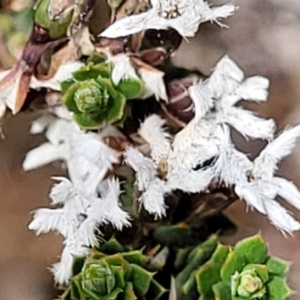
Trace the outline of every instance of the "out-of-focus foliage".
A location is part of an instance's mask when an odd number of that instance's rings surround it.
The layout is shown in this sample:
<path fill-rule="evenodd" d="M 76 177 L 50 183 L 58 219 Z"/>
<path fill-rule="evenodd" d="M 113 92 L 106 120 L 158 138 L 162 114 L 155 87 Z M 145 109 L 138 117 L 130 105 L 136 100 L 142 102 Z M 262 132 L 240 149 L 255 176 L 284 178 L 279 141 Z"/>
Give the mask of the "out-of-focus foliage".
<path fill-rule="evenodd" d="M 11 67 L 20 56 L 23 50 L 24 46 L 28 39 L 32 26 L 33 15 L 30 7 L 33 1 L 10 1 L 1 1 L 0 4 L 0 69 L 6 69 Z"/>

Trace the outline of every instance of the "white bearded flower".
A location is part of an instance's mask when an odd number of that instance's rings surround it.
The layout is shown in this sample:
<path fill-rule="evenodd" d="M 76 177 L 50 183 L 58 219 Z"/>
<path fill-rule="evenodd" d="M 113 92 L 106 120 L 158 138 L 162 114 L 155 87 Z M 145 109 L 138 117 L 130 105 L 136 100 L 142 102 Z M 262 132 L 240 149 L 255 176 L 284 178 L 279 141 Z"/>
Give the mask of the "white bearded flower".
<path fill-rule="evenodd" d="M 52 209 L 42 208 L 35 211 L 33 219 L 29 225 L 29 229 L 36 231 L 36 234 L 47 233 L 50 231 L 56 231 L 64 237 L 64 243 L 65 247 L 62 253 L 60 262 L 54 265 L 53 270 L 56 282 L 63 284 L 67 283 L 71 275 L 71 269 L 74 257 L 89 254 L 89 247 L 95 246 L 98 243 L 96 234 L 98 226 L 102 224 L 110 223 L 120 230 L 125 226 L 130 226 L 128 214 L 119 208 L 119 201 L 120 189 L 118 180 L 112 179 L 108 179 L 102 183 L 100 199 L 96 194 L 87 193 L 85 189 L 82 189 L 82 185 L 75 185 L 70 181 L 65 178 L 56 178 L 62 182 L 53 186 L 50 196 L 52 197 L 52 204 L 62 204 L 61 208 Z"/>
<path fill-rule="evenodd" d="M 93 133 L 86 133 L 80 130 L 73 120 L 68 120 L 56 118 L 52 115 L 43 115 L 32 124 L 31 133 L 40 133 L 45 130 L 48 141 L 40 146 L 28 152 L 23 163 L 23 169 L 27 171 L 37 168 L 57 160 L 61 160 L 65 161 L 67 166 L 69 175 L 73 183 L 81 184 L 87 191 L 91 192 L 95 191 L 107 172 L 113 165 L 119 161 L 117 152 L 107 146 L 102 142 L 99 134 Z"/>
<path fill-rule="evenodd" d="M 229 131 L 227 127 L 223 127 L 224 131 L 221 150 L 221 154 L 217 163 L 217 167 L 219 171 L 219 177 L 228 185 L 234 185 L 236 194 L 240 197 L 245 200 L 248 205 L 255 208 L 261 213 L 267 215 L 274 225 L 284 232 L 290 233 L 300 229 L 300 224 L 275 200 L 278 195 L 283 198 L 300 211 L 300 193 L 295 185 L 284 178 L 274 176 L 279 161 L 290 153 L 297 139 L 300 135 L 300 125 L 293 128 L 286 130 L 273 141 L 269 143 L 256 159 L 252 162 L 248 159 L 246 155 L 235 149 L 229 138 Z"/>
<path fill-rule="evenodd" d="M 125 162 L 131 166 L 136 173 L 136 183 L 139 190 L 142 194 L 139 200 L 144 206 L 147 211 L 159 217 L 165 216 L 166 207 L 164 203 L 164 196 L 178 189 L 190 193 L 200 192 L 206 189 L 215 175 L 215 167 L 200 165 L 207 160 L 211 160 L 212 166 L 215 157 L 218 153 L 218 148 L 210 137 L 201 135 L 201 130 L 197 131 L 190 135 L 187 134 L 189 126 L 182 130 L 186 133 L 185 135 L 181 132 L 176 135 L 173 143 L 171 143 L 170 136 L 163 128 L 164 122 L 158 115 L 152 115 L 145 119 L 138 131 L 140 135 L 149 145 L 151 150 L 150 154 L 151 158 L 145 156 L 136 149 L 129 147 L 125 153 Z M 191 130 L 196 130 L 199 128 L 191 125 Z M 183 135 L 178 138 L 181 133 Z M 159 178 L 161 176 L 166 178 Z"/>
<path fill-rule="evenodd" d="M 195 111 L 195 117 L 196 121 L 200 121 L 204 118 L 210 120 L 211 123 L 219 124 L 226 123 L 233 127 L 245 137 L 266 139 L 268 140 L 272 139 L 275 129 L 275 122 L 271 119 L 267 120 L 257 117 L 250 111 L 246 110 L 241 107 L 233 106 L 242 100 L 248 100 L 259 102 L 266 102 L 268 94 L 267 90 L 269 86 L 269 82 L 265 77 L 257 76 L 245 79 L 242 70 L 231 60 L 225 55 L 217 64 L 213 72 L 209 78 L 194 85 L 189 88 L 189 93 L 194 103 Z"/>
<path fill-rule="evenodd" d="M 151 7 L 148 11 L 138 14 L 125 17 L 116 21 L 100 34 L 101 37 L 114 38 L 126 36 L 141 32 L 148 29 L 164 29 L 173 28 L 180 34 L 185 37 L 193 37 L 198 30 L 199 24 L 209 21 L 214 21 L 223 26 L 217 19 L 226 18 L 232 15 L 238 7 L 231 4 L 224 5 L 217 7 L 211 7 L 206 1 L 202 0 L 151 0 Z"/>

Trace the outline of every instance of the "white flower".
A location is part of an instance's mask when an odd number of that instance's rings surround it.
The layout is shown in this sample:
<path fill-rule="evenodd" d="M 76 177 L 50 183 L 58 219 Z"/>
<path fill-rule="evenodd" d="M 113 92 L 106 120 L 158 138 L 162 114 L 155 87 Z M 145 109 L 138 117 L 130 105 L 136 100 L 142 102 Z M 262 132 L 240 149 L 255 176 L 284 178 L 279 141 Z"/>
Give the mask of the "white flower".
<path fill-rule="evenodd" d="M 256 159 L 252 162 L 242 153 L 236 150 L 229 139 L 228 129 L 224 126 L 224 137 L 227 136 L 227 142 L 223 139 L 221 154 L 217 163 L 220 172 L 219 176 L 226 184 L 235 186 L 235 191 L 237 195 L 244 199 L 250 207 L 255 207 L 260 213 L 266 214 L 274 225 L 283 231 L 289 233 L 300 229 L 300 224 L 275 200 L 277 196 L 280 196 L 300 211 L 300 193 L 294 184 L 283 178 L 273 175 L 277 168 L 277 163 L 284 157 L 289 154 L 300 134 L 300 125 L 290 129 L 286 130 L 274 140 L 268 144 Z"/>
<path fill-rule="evenodd" d="M 147 211 L 159 217 L 165 216 L 166 208 L 164 201 L 164 196 L 178 189 L 187 192 L 193 193 L 205 190 L 214 176 L 215 169 L 210 166 L 202 167 L 201 164 L 207 159 L 215 158 L 213 157 L 218 154 L 217 146 L 210 139 L 210 137 L 203 137 L 200 130 L 192 136 L 182 136 L 178 138 L 180 133 L 176 135 L 173 143 L 171 143 L 170 136 L 163 129 L 164 122 L 158 115 L 152 115 L 145 119 L 140 128 L 139 133 L 145 141 L 149 143 L 150 149 L 152 150 L 150 154 L 151 158 L 145 156 L 136 149 L 129 147 L 125 153 L 125 162 L 131 166 L 136 173 L 136 183 L 139 190 L 142 194 L 139 200 L 144 206 Z M 194 129 L 198 128 L 190 126 Z M 200 134 L 200 138 L 196 135 Z M 166 178 L 159 178 L 161 176 Z M 187 130 L 186 127 L 183 131 Z"/>
<path fill-rule="evenodd" d="M 33 123 L 31 133 L 39 133 L 46 129 L 46 136 L 49 141 L 28 152 L 23 163 L 23 169 L 27 171 L 33 169 L 37 168 L 54 161 L 58 160 L 62 160 L 66 162 L 70 178 L 74 184 L 81 184 L 86 190 L 91 192 L 95 191 L 97 187 L 113 164 L 119 162 L 118 153 L 104 144 L 101 140 L 99 134 L 93 133 L 86 133 L 80 130 L 78 126 L 71 120 L 60 119 L 50 115 L 43 115 Z"/>
<path fill-rule="evenodd" d="M 53 270 L 56 281 L 61 284 L 67 283 L 71 275 L 71 269 L 74 257 L 89 254 L 89 247 L 96 245 L 98 241 L 96 235 L 99 225 L 110 223 L 120 230 L 125 226 L 130 226 L 128 214 L 119 207 L 119 202 L 120 189 L 118 180 L 114 179 L 109 179 L 103 182 L 100 187 L 101 195 L 99 198 L 94 192 L 93 194 L 87 193 L 85 189 L 82 189 L 82 185 L 75 185 L 70 181 L 64 178 L 57 178 L 62 181 L 53 187 L 50 195 L 52 199 L 52 204 L 61 204 L 62 208 L 50 209 L 42 208 L 35 211 L 33 219 L 29 225 L 29 229 L 36 231 L 36 234 L 46 233 L 50 231 L 58 231 L 64 238 L 64 243 L 65 247 L 62 253 L 60 262 L 54 265 Z"/>
<path fill-rule="evenodd" d="M 150 0 L 152 8 L 145 12 L 138 14 L 125 17 L 116 21 L 100 34 L 101 37 L 114 38 L 131 35 L 149 29 L 164 29 L 173 28 L 178 31 L 178 33 L 185 37 L 193 37 L 198 30 L 199 24 L 208 21 L 215 21 L 220 24 L 217 19 L 226 18 L 232 15 L 237 8 L 233 5 L 229 4 L 217 7 L 210 7 L 210 5 L 203 0 Z"/>
<path fill-rule="evenodd" d="M 31 133 L 40 133 L 41 131 L 46 129 L 47 142 L 33 149 L 28 152 L 23 163 L 23 169 L 26 171 L 34 169 L 57 160 L 67 160 L 69 156 L 70 152 L 70 138 L 73 132 L 79 130 L 74 123 L 72 123 L 66 120 L 55 118 L 54 116 L 44 115 L 35 121 L 34 121 L 31 129 Z"/>
<path fill-rule="evenodd" d="M 239 107 L 233 106 L 242 100 L 250 100 L 260 102 L 266 102 L 268 94 L 267 90 L 269 86 L 269 82 L 265 77 L 255 76 L 250 78 L 244 79 L 244 75 L 242 71 L 232 60 L 225 55 L 217 64 L 213 72 L 209 78 L 194 85 L 189 88 L 189 93 L 194 103 L 195 111 L 195 120 L 200 122 L 203 118 L 219 124 L 226 123 L 233 127 L 245 137 L 267 139 L 272 139 L 275 129 L 275 125 L 272 119 L 267 120 L 257 117 L 252 112 Z"/>

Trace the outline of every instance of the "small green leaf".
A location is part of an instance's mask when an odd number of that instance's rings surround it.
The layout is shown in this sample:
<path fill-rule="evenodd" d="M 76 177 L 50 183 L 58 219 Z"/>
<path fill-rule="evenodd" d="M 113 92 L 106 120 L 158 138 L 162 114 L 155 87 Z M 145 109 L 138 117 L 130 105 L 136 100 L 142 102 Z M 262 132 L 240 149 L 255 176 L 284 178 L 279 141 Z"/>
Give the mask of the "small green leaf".
<path fill-rule="evenodd" d="M 77 107 L 76 102 L 75 104 L 74 97 L 76 92 L 81 85 L 80 83 L 73 83 L 68 89 L 64 95 L 62 100 L 63 100 L 64 105 L 68 108 L 68 110 L 77 114 L 81 113 Z"/>
<path fill-rule="evenodd" d="M 112 67 L 110 63 L 103 63 L 95 65 L 93 64 L 89 64 L 80 69 L 73 73 L 73 78 L 78 81 L 83 81 L 91 79 L 95 79 L 99 77 L 99 76 L 105 78 L 109 78 L 111 73 Z"/>
<path fill-rule="evenodd" d="M 121 92 L 126 98 L 127 99 L 133 99 L 138 98 L 141 94 L 143 90 L 144 85 L 142 81 L 135 79 L 131 78 L 129 79 L 125 79 L 121 80 L 119 84 L 117 86 L 117 90 Z"/>
<path fill-rule="evenodd" d="M 246 260 L 244 256 L 243 255 L 232 250 L 228 255 L 221 269 L 221 279 L 226 282 L 230 282 L 231 280 L 231 276 L 238 272 L 240 273 L 246 264 Z"/>
<path fill-rule="evenodd" d="M 235 252 L 243 255 L 246 259 L 247 263 L 252 263 L 261 264 L 265 263 L 267 256 L 268 250 L 267 246 L 261 236 L 262 235 L 256 235 L 249 238 L 243 240 L 238 243 L 235 247 Z"/>
<path fill-rule="evenodd" d="M 269 276 L 268 272 L 269 270 L 267 266 L 266 265 L 256 264 L 249 264 L 244 267 L 243 271 L 250 270 L 254 270 L 257 275 L 261 280 L 264 284 L 265 283 L 269 280 Z"/>
<path fill-rule="evenodd" d="M 65 93 L 75 82 L 71 77 L 70 79 L 60 82 L 60 87 L 62 92 Z"/>
<path fill-rule="evenodd" d="M 123 290 L 125 288 L 126 284 L 125 274 L 125 270 L 122 265 L 113 265 L 109 267 L 114 271 L 114 273 L 116 282 L 116 286 L 122 289 Z"/>
<path fill-rule="evenodd" d="M 193 293 L 194 294 L 197 288 L 196 276 L 196 271 L 194 271 L 190 276 L 188 280 L 185 282 L 181 288 L 182 293 L 186 295 Z"/>
<path fill-rule="evenodd" d="M 74 260 L 72 268 L 72 275 L 74 276 L 80 273 L 84 265 L 85 259 L 87 258 L 83 257 L 76 257 Z"/>
<path fill-rule="evenodd" d="M 124 110 L 126 103 L 126 98 L 121 94 L 119 93 L 114 97 L 113 102 L 113 106 L 109 107 L 111 108 L 107 110 L 106 115 L 106 120 L 110 122 L 114 122 L 122 118 L 124 111 Z"/>
<path fill-rule="evenodd" d="M 269 269 L 269 271 L 270 273 L 280 277 L 285 277 L 289 270 L 289 263 L 276 257 L 271 257 L 267 260 L 266 264 Z"/>
<path fill-rule="evenodd" d="M 153 275 L 153 274 L 147 271 L 141 267 L 137 265 L 132 264 L 131 267 L 132 268 L 130 281 L 133 283 L 134 290 L 135 294 L 139 297 L 144 297 L 147 292 L 150 286 L 150 283 L 152 279 Z"/>
<path fill-rule="evenodd" d="M 108 255 L 111 255 L 119 253 L 124 251 L 124 248 L 116 239 L 112 238 L 109 241 L 101 245 L 99 251 L 100 251 Z"/>
<path fill-rule="evenodd" d="M 230 284 L 228 283 L 223 282 L 219 282 L 215 284 L 214 284 L 212 288 L 214 295 L 214 300 L 230 300 L 231 298 L 231 293 Z"/>
<path fill-rule="evenodd" d="M 174 268 L 177 270 L 181 270 L 187 264 L 188 260 L 188 256 L 194 248 L 193 246 L 185 248 L 177 250 L 176 258 L 174 264 Z"/>
<path fill-rule="evenodd" d="M 167 292 L 167 290 L 155 280 L 152 280 L 149 287 L 148 291 L 146 295 L 146 299 L 149 300 L 157 300 L 161 298 L 161 296 Z M 171 281 L 171 278 L 170 279 Z"/>
<path fill-rule="evenodd" d="M 97 300 L 116 300 L 118 299 L 118 295 L 123 292 L 123 290 L 119 288 L 117 288 L 108 295 L 103 297 L 99 297 L 99 295 L 95 295 L 98 297 L 94 299 Z M 81 298 L 80 300 L 82 300 Z"/>
<path fill-rule="evenodd" d="M 187 281 L 192 272 L 196 270 L 207 261 L 208 261 L 216 247 L 217 247 L 217 240 L 216 236 L 212 236 L 205 242 L 199 247 L 197 247 L 189 254 L 188 258 L 188 262 L 189 262 L 176 278 L 176 282 L 177 286 L 181 288 L 183 284 Z"/>
<path fill-rule="evenodd" d="M 196 273 L 197 288 L 200 295 L 202 295 L 208 299 L 213 297 L 213 293 L 212 286 L 217 283 L 220 279 L 220 272 L 221 268 L 227 257 L 229 252 L 229 247 L 219 244 L 217 247 L 210 260 L 203 265 Z"/>
<path fill-rule="evenodd" d="M 125 288 L 123 298 L 125 300 L 133 300 L 138 299 L 135 294 L 133 288 L 133 286 L 131 282 L 127 282 Z"/>
<path fill-rule="evenodd" d="M 132 251 L 128 252 L 125 252 L 121 253 L 123 257 L 127 262 L 131 264 L 135 264 L 140 266 L 144 266 L 145 267 L 148 261 L 147 257 L 140 252 L 142 251 Z"/>
<path fill-rule="evenodd" d="M 283 300 L 285 299 L 292 294 L 292 292 L 290 288 L 288 286 L 285 280 L 279 277 L 274 277 L 267 285 L 268 300 Z"/>
<path fill-rule="evenodd" d="M 89 115 L 85 114 L 75 114 L 74 116 L 75 120 L 82 129 L 98 129 L 105 121 L 104 115 L 99 116 L 97 119 L 96 119 Z"/>

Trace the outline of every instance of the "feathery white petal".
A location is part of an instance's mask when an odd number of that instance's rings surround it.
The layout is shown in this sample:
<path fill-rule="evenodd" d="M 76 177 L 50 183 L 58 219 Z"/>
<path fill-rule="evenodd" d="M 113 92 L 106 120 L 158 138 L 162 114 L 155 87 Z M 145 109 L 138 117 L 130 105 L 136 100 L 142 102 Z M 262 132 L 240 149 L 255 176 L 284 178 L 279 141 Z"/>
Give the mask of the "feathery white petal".
<path fill-rule="evenodd" d="M 39 117 L 39 118 L 32 122 L 30 130 L 31 135 L 32 134 L 39 134 L 43 132 L 51 123 L 55 121 L 56 118 L 52 115 L 50 114 L 45 114 Z"/>
<path fill-rule="evenodd" d="M 222 112 L 218 117 L 218 122 L 224 122 L 230 125 L 234 128 L 246 138 L 263 139 L 269 140 L 273 138 L 274 133 L 275 129 L 275 124 L 272 118 L 267 120 L 254 115 L 254 113 L 239 107 L 230 107 Z"/>
<path fill-rule="evenodd" d="M 76 231 L 76 235 L 83 245 L 88 246 L 96 246 L 98 242 L 97 238 L 96 233 L 100 233 L 97 227 L 101 224 L 106 224 L 107 222 L 104 218 L 103 206 L 101 202 L 102 202 L 100 198 L 93 197 L 92 203 L 82 216 L 83 220 L 80 225 L 78 229 Z"/>
<path fill-rule="evenodd" d="M 74 131 L 79 130 L 75 125 L 75 124 L 66 120 L 62 119 L 57 119 L 57 118 L 50 124 L 49 125 L 45 135 L 50 143 L 55 146 L 63 144 L 68 143 L 69 140 L 71 135 Z"/>
<path fill-rule="evenodd" d="M 218 159 L 216 163 L 216 169 L 220 177 L 226 185 L 232 185 L 236 184 L 240 182 L 243 183 L 247 181 L 247 175 L 252 170 L 253 164 L 248 158 L 245 154 L 235 149 L 234 145 L 231 141 L 230 132 L 228 126 L 224 125 L 217 128 L 216 135 L 220 141 L 220 154 Z"/>
<path fill-rule="evenodd" d="M 130 218 L 128 214 L 120 208 L 119 197 L 121 192 L 120 189 L 120 182 L 116 179 L 112 178 L 104 181 L 100 184 L 99 189 L 101 195 L 104 214 L 108 221 L 115 227 L 120 230 L 124 227 L 130 226 L 130 221 L 129 223 Z"/>
<path fill-rule="evenodd" d="M 127 79 L 131 78 L 135 79 L 139 79 L 139 78 L 136 73 L 135 69 L 132 65 L 128 56 L 124 54 L 121 54 L 109 57 L 109 61 L 112 61 L 114 65 L 111 76 L 112 80 L 115 85 L 118 85 L 122 79 Z"/>
<path fill-rule="evenodd" d="M 159 179 L 160 178 L 155 178 L 149 185 L 147 189 L 141 196 L 139 200 L 143 205 L 144 207 L 149 213 L 161 218 L 166 215 L 166 207 L 164 197 L 166 190 L 165 182 Z"/>
<path fill-rule="evenodd" d="M 216 65 L 213 72 L 209 78 L 207 83 L 211 90 L 214 91 L 215 98 L 219 98 L 226 94 L 233 94 L 236 90 L 239 85 L 242 81 L 244 77 L 243 71 L 239 68 L 235 62 L 231 60 L 228 56 L 224 56 Z"/>
<path fill-rule="evenodd" d="M 294 147 L 300 134 L 300 125 L 291 128 L 284 131 L 265 147 L 258 157 L 254 160 L 254 164 L 253 175 L 256 177 L 262 177 L 266 179 L 271 179 L 275 170 L 276 172 L 278 162 L 283 158 L 291 153 L 292 148 Z"/>
<path fill-rule="evenodd" d="M 152 8 L 146 12 L 122 18 L 116 21 L 100 34 L 100 36 L 112 38 L 131 35 L 148 29 L 163 29 L 174 28 L 183 36 L 191 37 L 194 36 L 198 29 L 200 23 L 208 21 L 215 21 L 221 25 L 217 20 L 220 18 L 226 18 L 232 15 L 236 9 L 236 6 L 230 4 L 211 8 L 204 0 L 177 1 L 173 1 L 173 3 L 167 3 L 163 1 L 151 0 Z M 179 12 L 177 17 L 171 18 L 166 18 L 162 15 L 164 11 L 172 10 L 172 4 L 174 10 L 175 4 Z"/>
<path fill-rule="evenodd" d="M 100 139 L 99 135 L 91 132 L 87 133 L 81 132 L 77 132 L 79 133 L 71 137 L 71 142 L 72 156 L 84 157 L 91 165 L 96 165 L 100 169 L 106 169 L 110 168 L 113 163 L 118 163 L 119 159 L 116 152 L 112 149 L 105 145 Z"/>
<path fill-rule="evenodd" d="M 75 257 L 85 256 L 89 254 L 90 252 L 89 248 L 84 247 L 76 242 L 77 241 L 67 242 L 62 252 L 60 262 L 57 263 L 52 266 L 51 270 L 54 275 L 55 282 L 62 285 L 67 285 L 72 275 L 72 267 L 74 260 Z"/>
<path fill-rule="evenodd" d="M 213 96 L 214 96 L 211 90 L 207 85 L 207 84 L 206 80 L 190 87 L 188 91 L 191 98 L 194 104 L 195 113 L 195 117 L 196 121 L 200 121 L 205 115 L 214 105 Z"/>
<path fill-rule="evenodd" d="M 207 189 L 212 180 L 216 175 L 213 167 L 209 168 L 209 166 L 207 169 L 198 171 L 181 169 L 176 170 L 172 170 L 171 174 L 168 176 L 168 180 L 166 184 L 167 188 L 171 190 L 180 190 L 189 193 L 197 193 L 202 192 Z"/>
<path fill-rule="evenodd" d="M 162 159 L 167 158 L 170 150 L 171 136 L 166 131 L 163 127 L 165 124 L 165 120 L 160 117 L 161 116 L 156 115 L 152 115 L 147 117 L 141 125 L 138 132 L 141 137 L 150 145 L 151 152 L 151 156 L 157 164 Z"/>
<path fill-rule="evenodd" d="M 150 9 L 152 10 L 135 15 L 128 16 L 118 20 L 112 24 L 102 32 L 101 32 L 100 36 L 110 38 L 115 38 L 122 37 L 134 34 L 142 31 L 146 29 L 147 29 L 147 24 L 151 18 L 157 18 L 155 15 L 155 9 Z"/>
<path fill-rule="evenodd" d="M 276 201 L 272 201 L 268 200 L 270 201 L 266 201 L 265 206 L 267 210 L 268 216 L 274 226 L 275 226 L 282 231 L 290 234 L 294 231 L 296 231 L 300 230 L 300 223 L 294 219 L 288 211 L 284 208 Z"/>
<path fill-rule="evenodd" d="M 235 192 L 241 199 L 245 200 L 247 204 L 251 207 L 253 207 L 259 211 L 260 213 L 265 214 L 267 213 L 265 208 L 264 199 L 259 190 L 257 189 L 255 184 L 249 184 L 242 186 L 244 185 L 237 184 L 235 187 Z"/>
<path fill-rule="evenodd" d="M 168 98 L 165 85 L 163 78 L 164 77 L 164 73 L 158 70 L 154 69 L 147 69 L 143 67 L 139 68 L 138 72 L 144 84 L 143 93 L 142 91 L 141 99 L 145 99 L 150 97 L 154 95 L 157 101 L 161 99 L 166 101 L 169 99 Z"/>
<path fill-rule="evenodd" d="M 66 178 L 62 177 L 55 177 L 52 179 L 59 181 L 59 183 L 54 184 L 50 192 L 49 196 L 51 200 L 51 204 L 55 205 L 61 203 L 63 203 L 70 200 L 74 197 L 74 190 L 72 182 Z"/>
<path fill-rule="evenodd" d="M 299 210 L 300 210 L 300 194 L 299 190 L 294 183 L 287 180 L 288 179 L 278 177 L 274 177 L 273 179 L 272 177 L 272 183 L 276 185 L 278 188 L 278 195 L 284 199 L 293 206 Z"/>
<path fill-rule="evenodd" d="M 133 168 L 136 173 L 136 178 L 137 184 L 139 191 L 143 191 L 146 190 L 157 175 L 156 167 L 154 163 L 150 158 L 146 157 L 142 154 L 136 149 L 131 147 L 127 147 L 125 154 L 124 152 L 125 162 Z"/>
<path fill-rule="evenodd" d="M 27 171 L 35 169 L 50 163 L 57 160 L 61 160 L 64 159 L 64 155 L 55 147 L 51 144 L 49 143 L 45 143 L 40 146 L 31 150 L 27 153 L 22 165 L 23 170 Z"/>
<path fill-rule="evenodd" d="M 269 81 L 267 78 L 259 76 L 255 76 L 247 79 L 237 88 L 236 93 L 241 98 L 245 100 L 250 100 L 262 102 L 266 101 L 268 96 Z"/>
<path fill-rule="evenodd" d="M 29 229 L 35 231 L 37 235 L 41 234 L 42 233 L 47 233 L 51 231 L 55 231 L 59 232 L 62 236 L 66 237 L 68 233 L 68 221 L 65 217 L 63 209 L 50 209 L 43 208 L 36 210 L 34 213 L 33 219 L 29 225 L 28 226 Z"/>

